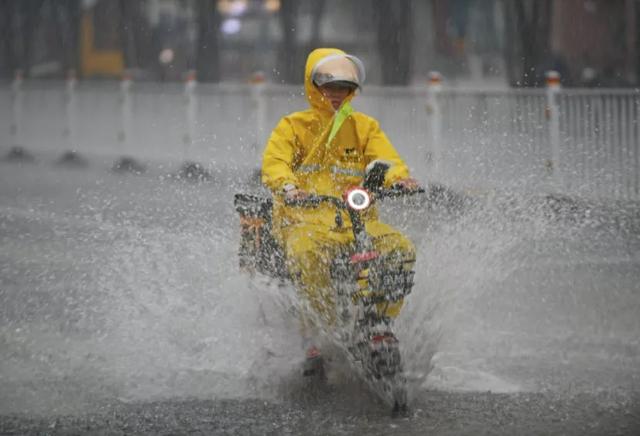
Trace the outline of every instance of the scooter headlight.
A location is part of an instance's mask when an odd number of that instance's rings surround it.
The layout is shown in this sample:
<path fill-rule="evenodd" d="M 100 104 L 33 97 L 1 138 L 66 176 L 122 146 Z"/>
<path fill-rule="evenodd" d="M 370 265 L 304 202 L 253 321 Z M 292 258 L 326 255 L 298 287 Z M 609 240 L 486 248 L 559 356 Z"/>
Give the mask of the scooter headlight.
<path fill-rule="evenodd" d="M 366 190 L 359 188 L 354 188 L 347 193 L 347 203 L 350 208 L 359 211 L 368 208 L 371 203 L 371 199 L 370 195 Z"/>

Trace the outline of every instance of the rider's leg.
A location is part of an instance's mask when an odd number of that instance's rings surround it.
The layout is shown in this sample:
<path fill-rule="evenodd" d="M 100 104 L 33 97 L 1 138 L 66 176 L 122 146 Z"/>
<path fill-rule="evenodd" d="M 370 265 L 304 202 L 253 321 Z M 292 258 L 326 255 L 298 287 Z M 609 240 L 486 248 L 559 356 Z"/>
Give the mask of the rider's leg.
<path fill-rule="evenodd" d="M 366 223 L 366 229 L 373 239 L 374 246 L 381 256 L 386 258 L 389 263 L 387 265 L 392 269 L 401 269 L 407 272 L 412 271 L 415 263 L 415 248 L 411 241 L 401 233 L 390 226 L 379 221 L 374 221 Z M 385 317 L 394 318 L 398 316 L 403 305 L 403 298 L 395 302 L 381 303 L 377 305 L 378 314 Z"/>
<path fill-rule="evenodd" d="M 308 299 L 312 308 L 326 324 L 332 324 L 335 316 L 335 300 L 330 287 L 330 267 L 333 258 L 340 248 L 350 243 L 353 238 L 350 232 L 327 231 L 326 227 L 319 225 L 306 224 L 289 227 L 284 233 L 287 264 L 291 275 L 295 280 L 298 288 Z M 375 249 L 390 263 L 386 264 L 392 269 L 407 271 L 412 271 L 415 263 L 415 249 L 410 240 L 392 227 L 379 221 L 371 221 L 366 223 L 366 228 L 373 241 Z M 390 318 L 398 317 L 404 301 L 401 299 L 395 302 L 377 304 L 377 309 L 380 316 Z"/>
<path fill-rule="evenodd" d="M 330 274 L 330 267 L 335 246 L 341 243 L 343 238 L 342 234 L 335 235 L 324 227 L 309 225 L 299 225 L 288 228 L 284 233 L 286 260 L 286 264 L 298 290 L 309 303 L 312 311 L 301 311 L 301 333 L 303 340 L 303 349 L 306 350 L 303 371 L 303 375 L 317 375 L 322 365 L 322 359 L 314 333 L 320 324 L 331 325 L 335 320 L 335 300 L 331 291 Z M 309 316 L 309 312 L 316 315 Z"/>
<path fill-rule="evenodd" d="M 312 308 L 322 321 L 328 324 L 332 324 L 335 317 L 335 300 L 331 290 L 330 275 L 330 268 L 334 256 L 341 246 L 350 242 L 352 238 L 348 232 L 327 231 L 326 227 L 312 224 L 304 224 L 287 229 L 285 236 L 285 249 L 287 266 L 291 275 L 294 279 L 298 288 L 308 300 Z"/>

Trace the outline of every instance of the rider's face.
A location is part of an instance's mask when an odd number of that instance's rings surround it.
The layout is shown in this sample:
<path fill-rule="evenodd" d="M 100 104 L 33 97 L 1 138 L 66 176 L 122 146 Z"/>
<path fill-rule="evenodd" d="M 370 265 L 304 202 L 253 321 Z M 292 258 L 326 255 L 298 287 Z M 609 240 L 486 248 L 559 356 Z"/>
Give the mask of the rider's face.
<path fill-rule="evenodd" d="M 319 87 L 319 89 L 322 94 L 324 98 L 330 102 L 334 110 L 338 110 L 345 99 L 351 94 L 352 90 L 351 88 L 341 85 L 333 84 L 329 83 Z"/>

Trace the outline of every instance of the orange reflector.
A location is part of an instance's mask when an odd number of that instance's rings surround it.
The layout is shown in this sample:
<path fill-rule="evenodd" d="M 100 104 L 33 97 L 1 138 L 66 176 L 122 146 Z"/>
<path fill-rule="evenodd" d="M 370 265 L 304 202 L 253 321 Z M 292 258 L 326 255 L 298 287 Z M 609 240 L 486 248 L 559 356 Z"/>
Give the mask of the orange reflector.
<path fill-rule="evenodd" d="M 363 262 L 375 259 L 379 256 L 378 252 L 372 251 L 370 252 L 366 252 L 353 254 L 350 258 L 351 263 L 356 263 Z"/>

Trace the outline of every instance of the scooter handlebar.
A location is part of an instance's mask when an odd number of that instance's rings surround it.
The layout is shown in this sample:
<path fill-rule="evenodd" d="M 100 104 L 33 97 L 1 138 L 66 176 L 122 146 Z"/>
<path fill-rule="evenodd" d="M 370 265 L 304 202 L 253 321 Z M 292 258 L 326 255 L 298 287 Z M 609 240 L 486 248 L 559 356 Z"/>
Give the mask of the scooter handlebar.
<path fill-rule="evenodd" d="M 295 207 L 317 207 L 323 203 L 329 203 L 340 209 L 346 209 L 347 205 L 343 199 L 331 196 L 310 194 L 306 198 L 298 199 L 285 199 L 284 201 L 285 205 Z M 400 197 L 417 195 L 426 192 L 424 188 L 420 187 L 415 189 L 407 189 L 399 185 L 395 185 L 387 189 L 382 189 L 372 193 L 373 199 L 395 198 Z"/>
<path fill-rule="evenodd" d="M 319 195 L 309 194 L 306 198 L 296 199 L 285 199 L 284 201 L 285 205 L 289 206 L 300 207 L 318 207 L 322 203 L 330 203 L 339 208 L 344 208 L 346 207 L 342 199 L 335 197 L 324 195 Z"/>
<path fill-rule="evenodd" d="M 400 185 L 394 185 L 390 188 L 386 189 L 382 189 L 374 193 L 374 197 L 377 199 L 389 198 L 393 198 L 417 195 L 418 194 L 422 194 L 426 192 L 425 188 L 420 187 L 413 189 L 408 189 Z"/>

